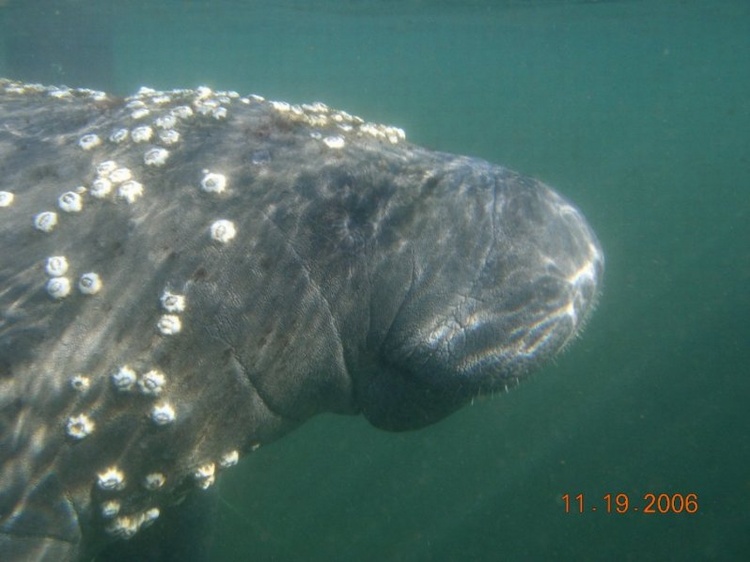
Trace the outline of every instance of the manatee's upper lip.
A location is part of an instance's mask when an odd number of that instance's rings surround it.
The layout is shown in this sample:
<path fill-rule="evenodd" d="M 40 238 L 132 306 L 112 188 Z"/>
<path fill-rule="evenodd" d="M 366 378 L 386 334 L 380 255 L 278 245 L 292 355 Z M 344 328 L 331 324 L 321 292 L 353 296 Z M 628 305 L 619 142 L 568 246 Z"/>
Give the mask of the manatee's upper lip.
<path fill-rule="evenodd" d="M 465 380 L 461 384 L 476 388 L 480 392 L 494 389 L 521 375 L 531 367 L 564 348 L 580 331 L 596 304 L 604 265 L 603 254 L 596 238 L 579 212 L 549 189 L 550 199 L 542 200 L 552 217 L 547 228 L 558 237 L 545 246 L 541 237 L 537 247 L 527 251 L 537 253 L 515 270 L 506 263 L 521 256 L 508 257 L 508 249 L 502 237 L 502 225 L 496 229 L 493 246 L 470 292 L 453 307 L 447 319 L 433 327 L 424 343 L 451 366 L 452 376 Z M 496 213 L 496 220 L 502 223 L 503 217 L 501 210 Z"/>
<path fill-rule="evenodd" d="M 474 388 L 479 392 L 488 391 L 504 385 L 547 357 L 562 349 L 579 333 L 595 304 L 602 265 L 600 261 L 592 259 L 582 264 L 576 271 L 566 275 L 555 267 L 528 285 L 499 287 L 497 291 L 488 291 L 486 295 L 465 298 L 463 304 L 454 308 L 450 318 L 434 326 L 424 343 L 431 351 L 430 355 L 452 365 L 447 378 L 464 379 L 461 384 Z"/>
<path fill-rule="evenodd" d="M 424 330 L 423 337 L 418 345 L 390 347 L 382 352 L 377 375 L 371 380 L 371 388 L 382 402 L 374 407 L 365 405 L 364 413 L 372 423 L 386 429 L 410 429 L 430 424 L 453 412 L 475 397 L 505 389 L 516 384 L 519 378 L 565 347 L 579 332 L 594 306 L 602 267 L 602 261 L 593 259 L 568 276 L 553 274 L 540 278 L 532 285 L 520 287 L 517 293 L 499 291 L 484 298 L 466 298 L 463 305 L 454 308 L 450 317 Z"/>

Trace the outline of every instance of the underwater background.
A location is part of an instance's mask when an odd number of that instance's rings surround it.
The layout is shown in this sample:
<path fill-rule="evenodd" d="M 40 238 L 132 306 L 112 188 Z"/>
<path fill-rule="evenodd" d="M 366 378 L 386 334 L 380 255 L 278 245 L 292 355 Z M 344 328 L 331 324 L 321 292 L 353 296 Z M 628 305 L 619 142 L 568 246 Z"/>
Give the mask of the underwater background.
<path fill-rule="evenodd" d="M 125 95 L 144 85 L 165 89 L 203 85 L 297 103 L 319 100 L 370 120 L 404 127 L 409 141 L 435 149 L 481 157 L 548 182 L 577 204 L 599 236 L 607 259 L 602 298 L 583 335 L 559 359 L 508 393 L 479 400 L 435 426 L 411 433 L 390 434 L 376 430 L 361 418 L 319 416 L 283 439 L 248 456 L 219 480 L 220 501 L 211 560 L 431 561 L 521 559 L 750 560 L 750 1 L 731 1 L 338 1 L 186 1 L 4 0 L 0 2 L 0 75 L 29 81 L 92 87 Z M 674 507 L 690 494 L 697 496 L 694 513 L 644 513 L 650 495 L 666 494 Z M 629 497 L 627 513 L 616 513 L 615 494 Z"/>

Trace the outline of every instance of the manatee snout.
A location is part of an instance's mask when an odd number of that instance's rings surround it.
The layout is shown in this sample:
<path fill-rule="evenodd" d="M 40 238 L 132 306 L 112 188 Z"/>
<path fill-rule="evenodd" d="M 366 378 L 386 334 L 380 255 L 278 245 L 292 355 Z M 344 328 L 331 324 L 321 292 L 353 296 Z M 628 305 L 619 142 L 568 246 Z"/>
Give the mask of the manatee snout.
<path fill-rule="evenodd" d="M 388 430 L 402 430 L 422 427 L 438 421 L 477 396 L 492 393 L 515 385 L 519 378 L 563 349 L 583 327 L 597 300 L 604 267 L 603 253 L 597 238 L 578 209 L 543 183 L 496 167 L 461 181 L 454 189 L 460 191 L 464 185 L 471 185 L 462 198 L 448 198 L 442 224 L 450 224 L 456 251 L 440 263 L 425 264 L 405 299 L 399 314 L 375 356 L 377 364 L 359 391 L 364 413 L 372 424 Z M 428 243 L 439 245 L 440 236 L 435 234 Z"/>

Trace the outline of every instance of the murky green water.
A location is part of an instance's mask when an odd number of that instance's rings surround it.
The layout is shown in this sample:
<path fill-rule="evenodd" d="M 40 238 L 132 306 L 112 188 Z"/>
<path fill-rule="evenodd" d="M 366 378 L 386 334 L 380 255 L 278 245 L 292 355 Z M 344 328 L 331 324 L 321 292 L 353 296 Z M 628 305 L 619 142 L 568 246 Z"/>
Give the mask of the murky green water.
<path fill-rule="evenodd" d="M 251 455 L 221 481 L 222 500 L 213 560 L 493 560 L 504 559 L 733 560 L 750 556 L 750 156 L 750 4 L 744 1 L 682 2 L 237 2 L 13 2 L 0 7 L 0 33 L 6 38 L 0 74 L 46 82 L 96 86 L 127 94 L 143 84 L 167 88 L 205 84 L 297 102 L 319 100 L 374 120 L 403 126 L 410 140 L 437 149 L 480 156 L 546 180 L 579 204 L 599 236 L 608 258 L 603 299 L 582 339 L 556 362 L 511 393 L 484 400 L 421 432 L 394 435 L 376 431 L 360 419 L 326 416 L 315 419 L 290 436 Z M 648 494 L 698 494 L 696 514 L 644 514 L 644 497 Z M 607 515 L 603 495 L 628 493 L 629 513 Z M 565 513 L 562 494 L 585 494 L 585 513 Z M 24 41 L 37 49 L 17 54 Z"/>

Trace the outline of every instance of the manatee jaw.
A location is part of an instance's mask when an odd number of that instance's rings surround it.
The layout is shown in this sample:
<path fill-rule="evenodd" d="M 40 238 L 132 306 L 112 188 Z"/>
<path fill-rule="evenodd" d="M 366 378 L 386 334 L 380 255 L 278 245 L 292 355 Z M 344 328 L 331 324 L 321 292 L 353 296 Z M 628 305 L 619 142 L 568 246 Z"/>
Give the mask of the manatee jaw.
<path fill-rule="evenodd" d="M 542 364 L 561 350 L 579 333 L 596 303 L 604 265 L 603 254 L 596 238 L 578 210 L 551 190 L 535 182 L 531 189 L 505 189 L 495 201 L 492 243 L 477 276 L 467 281 L 463 289 L 444 296 L 442 309 L 415 316 L 404 326 L 387 336 L 373 361 L 372 372 L 360 389 L 359 396 L 364 416 L 377 427 L 396 431 L 422 427 L 440 420 L 477 396 L 502 390 L 514 385 L 521 376 Z"/>

